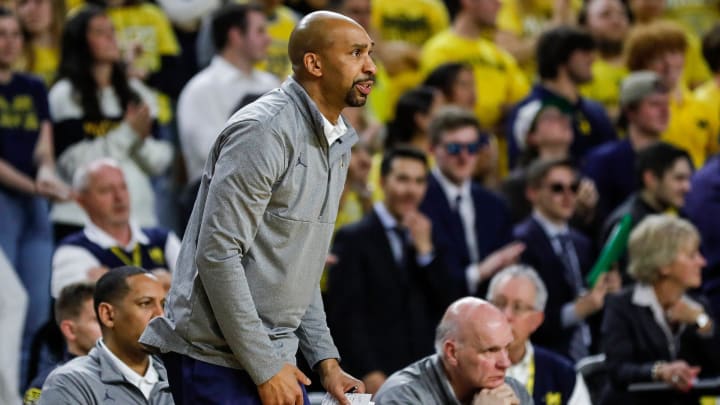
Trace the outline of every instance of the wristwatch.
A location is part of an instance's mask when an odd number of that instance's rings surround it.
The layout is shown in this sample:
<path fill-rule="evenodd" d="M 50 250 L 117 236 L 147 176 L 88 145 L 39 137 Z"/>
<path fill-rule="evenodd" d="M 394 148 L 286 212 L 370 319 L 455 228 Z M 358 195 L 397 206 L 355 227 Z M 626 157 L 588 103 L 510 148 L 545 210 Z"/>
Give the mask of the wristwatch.
<path fill-rule="evenodd" d="M 696 325 L 697 325 L 698 329 L 702 329 L 706 327 L 709 324 L 710 320 L 709 316 L 704 312 L 698 315 L 695 321 Z"/>

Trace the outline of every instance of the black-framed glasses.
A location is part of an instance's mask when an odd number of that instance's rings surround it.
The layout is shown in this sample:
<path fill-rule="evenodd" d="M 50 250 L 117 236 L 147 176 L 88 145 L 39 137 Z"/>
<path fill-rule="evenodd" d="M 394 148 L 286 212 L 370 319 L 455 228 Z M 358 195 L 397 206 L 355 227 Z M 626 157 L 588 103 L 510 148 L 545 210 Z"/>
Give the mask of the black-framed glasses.
<path fill-rule="evenodd" d="M 570 184 L 566 184 L 557 182 L 558 183 L 549 183 L 547 186 L 549 190 L 553 193 L 558 194 L 569 192 L 573 194 L 577 194 L 579 187 L 579 182 L 574 182 Z"/>

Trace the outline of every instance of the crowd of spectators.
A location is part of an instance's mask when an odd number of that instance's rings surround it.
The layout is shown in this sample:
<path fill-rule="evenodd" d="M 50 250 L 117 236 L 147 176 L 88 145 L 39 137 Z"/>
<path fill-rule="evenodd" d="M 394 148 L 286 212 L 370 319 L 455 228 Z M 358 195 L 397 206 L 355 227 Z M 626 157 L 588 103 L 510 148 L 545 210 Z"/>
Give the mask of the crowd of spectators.
<path fill-rule="evenodd" d="M 159 359 L 143 357 L 129 341 L 140 332 L 116 327 L 111 315 L 122 299 L 107 290 L 95 305 L 99 327 L 90 308 L 94 282 L 126 265 L 122 278 L 105 280 L 129 295 L 136 274 L 128 265 L 149 271 L 148 279 L 169 290 L 182 236 L 210 154 L 227 119 L 239 109 L 280 85 L 292 71 L 287 51 L 289 35 L 303 14 L 330 9 L 355 19 L 374 39 L 375 81 L 367 106 L 348 108 L 342 114 L 361 136 L 353 151 L 322 284 L 329 325 L 348 372 L 363 380 L 372 394 L 396 371 L 433 353 L 436 328 L 449 304 L 464 296 L 486 297 L 508 317 L 516 342 L 510 346 L 511 374 L 529 387 L 526 366 L 531 357 L 536 380 L 564 403 L 585 403 L 590 396 L 573 364 L 592 354 L 605 353 L 611 368 L 602 400 L 640 401 L 627 396 L 627 384 L 657 380 L 675 386 L 679 404 L 693 377 L 720 374 L 720 362 L 704 350 L 716 341 L 712 319 L 720 304 L 720 0 L 677 1 L 651 0 L 304 0 L 2 0 L 0 6 L 0 327 L 8 334 L 0 348 L 0 403 L 35 403 L 42 396 L 44 380 L 55 366 L 91 352 L 81 367 L 98 368 L 123 350 L 138 368 L 156 367 L 155 382 L 165 374 Z M 586 277 L 625 217 L 631 217 L 630 249 L 591 285 Z M 50 377 L 48 395 L 58 395 L 58 384 L 73 384 L 71 372 Z M 662 242 L 668 256 L 643 264 Z M 144 396 L 165 395 L 162 386 L 143 391 Z M 703 270 L 696 280 L 681 271 Z"/>

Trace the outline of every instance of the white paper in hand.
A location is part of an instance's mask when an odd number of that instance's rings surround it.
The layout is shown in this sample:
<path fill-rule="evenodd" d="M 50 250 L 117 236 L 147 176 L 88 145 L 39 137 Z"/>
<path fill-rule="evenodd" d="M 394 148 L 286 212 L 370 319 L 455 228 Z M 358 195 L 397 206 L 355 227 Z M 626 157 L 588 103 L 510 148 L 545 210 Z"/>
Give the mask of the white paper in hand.
<path fill-rule="evenodd" d="M 351 405 L 373 405 L 374 403 L 370 401 L 371 397 L 371 394 L 351 393 L 346 393 L 345 395 L 350 401 Z M 323 399 L 321 405 L 339 405 L 339 402 L 328 392 Z"/>

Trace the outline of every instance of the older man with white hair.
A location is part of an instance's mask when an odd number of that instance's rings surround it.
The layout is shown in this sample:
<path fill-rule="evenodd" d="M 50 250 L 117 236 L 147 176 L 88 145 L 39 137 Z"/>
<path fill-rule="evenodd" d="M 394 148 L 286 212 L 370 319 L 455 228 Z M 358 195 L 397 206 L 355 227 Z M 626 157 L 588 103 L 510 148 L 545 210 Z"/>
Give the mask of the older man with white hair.
<path fill-rule="evenodd" d="M 51 284 L 51 295 L 56 298 L 64 286 L 81 281 L 95 281 L 111 268 L 123 266 L 135 266 L 154 271 L 160 280 L 169 288 L 170 274 L 174 269 L 180 246 L 180 241 L 174 233 L 159 227 L 141 228 L 130 220 L 130 197 L 123 172 L 117 162 L 107 157 L 89 163 L 77 170 L 73 179 L 73 189 L 77 203 L 85 210 L 89 219 L 84 229 L 63 239 L 54 254 Z"/>
<path fill-rule="evenodd" d="M 544 321 L 544 310 L 548 295 L 544 282 L 533 268 L 525 265 L 514 265 L 501 270 L 491 280 L 486 298 L 505 314 L 511 327 L 514 338 L 507 351 L 512 364 L 506 373 L 523 384 L 536 403 L 540 404 L 575 405 L 591 403 L 589 393 L 582 377 L 576 373 L 572 363 L 560 355 L 531 343 L 530 336 Z"/>
<path fill-rule="evenodd" d="M 458 405 L 462 404 L 483 405 L 521 405 L 532 404 L 533 400 L 519 382 L 506 376 L 506 370 L 511 364 L 508 354 L 508 349 L 513 340 L 512 330 L 504 314 L 487 301 L 472 297 L 466 297 L 456 301 L 448 307 L 437 329 L 435 343 L 437 353 L 422 359 L 393 374 L 380 389 L 375 398 L 376 405 L 393 404 L 437 404 Z"/>

